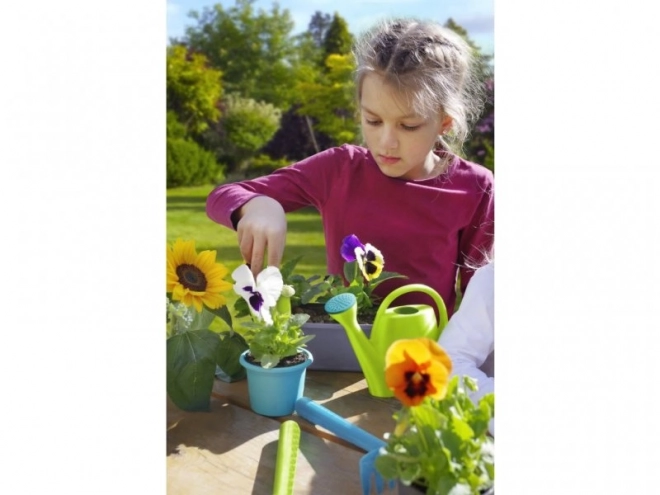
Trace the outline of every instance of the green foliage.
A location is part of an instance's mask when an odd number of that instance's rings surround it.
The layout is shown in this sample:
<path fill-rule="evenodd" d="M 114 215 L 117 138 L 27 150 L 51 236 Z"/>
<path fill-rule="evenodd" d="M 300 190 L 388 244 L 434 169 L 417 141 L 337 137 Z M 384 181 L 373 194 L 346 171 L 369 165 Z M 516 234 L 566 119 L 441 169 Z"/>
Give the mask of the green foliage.
<path fill-rule="evenodd" d="M 325 58 L 333 54 L 342 55 L 350 55 L 354 39 L 348 29 L 348 25 L 345 19 L 341 17 L 338 13 L 335 13 L 328 27 L 323 40 L 323 49 Z"/>
<path fill-rule="evenodd" d="M 173 336 L 168 339 L 166 348 L 167 358 L 167 393 L 171 400 L 180 408 L 186 410 L 208 410 L 216 366 L 215 359 L 215 353 L 219 344 L 219 337 L 209 330 L 196 330 Z"/>
<path fill-rule="evenodd" d="M 349 283 L 345 285 L 343 278 L 338 274 L 321 276 L 317 274 L 307 277 L 295 273 L 295 267 L 303 256 L 299 256 L 288 261 L 282 265 L 281 271 L 285 285 L 293 286 L 295 293 L 291 298 L 291 307 L 293 308 L 312 303 L 324 303 L 336 295 L 344 293 L 351 293 L 356 296 L 358 314 L 363 315 L 369 314 L 380 303 L 380 297 L 373 293 L 374 289 L 383 282 L 395 278 L 408 278 L 403 275 L 393 272 L 382 271 L 380 275 L 369 282 L 365 281 L 355 261 L 344 262 L 344 276 Z"/>
<path fill-rule="evenodd" d="M 307 74 L 306 79 L 299 82 L 297 86 L 297 90 L 300 97 L 301 106 L 298 110 L 299 114 L 313 117 L 316 122 L 315 128 L 331 137 L 337 143 L 353 143 L 358 133 L 358 122 L 356 118 L 356 105 L 354 95 L 355 90 L 352 74 L 355 68 L 355 62 L 351 56 L 333 54 L 328 56 L 325 62 L 327 70 L 325 73 Z"/>
<path fill-rule="evenodd" d="M 250 160 L 250 170 L 261 175 L 265 175 L 273 171 L 291 164 L 291 161 L 285 158 L 276 159 L 264 154 L 260 154 Z"/>
<path fill-rule="evenodd" d="M 287 9 L 281 10 L 275 2 L 269 12 L 262 9 L 255 11 L 254 0 L 236 0 L 235 5 L 227 9 L 218 3 L 211 8 L 205 7 L 202 13 L 193 12 L 189 15 L 197 21 L 197 26 L 187 27 L 184 42 L 194 51 L 204 54 L 213 66 L 223 72 L 223 83 L 227 91 L 238 93 L 245 97 L 273 104 L 279 108 L 288 108 L 292 100 L 292 79 L 296 57 L 294 42 L 290 35 L 294 25 L 291 15 Z"/>
<path fill-rule="evenodd" d="M 207 66 L 207 60 L 204 55 L 197 53 L 189 55 L 186 48 L 180 45 L 167 47 L 167 109 L 176 113 L 189 134 L 199 134 L 208 128 L 208 122 L 216 121 L 220 116 L 217 104 L 222 95 L 221 77 L 222 73 Z"/>
<path fill-rule="evenodd" d="M 250 321 L 241 323 L 244 329 L 243 333 L 249 346 L 250 354 L 260 363 L 263 368 L 273 368 L 285 357 L 296 355 L 299 347 L 303 347 L 315 336 L 311 335 L 304 335 L 302 328 L 303 324 L 309 319 L 309 315 L 303 314 L 293 314 L 289 312 L 281 313 L 276 310 L 271 310 L 273 317 L 273 324 L 269 325 L 262 321 Z"/>
<path fill-rule="evenodd" d="M 272 137 L 279 127 L 281 112 L 272 105 L 239 96 L 235 94 L 229 94 L 225 101 L 226 109 L 221 124 L 225 136 L 223 150 L 223 155 L 228 163 L 230 172 L 240 168 L 245 169 L 248 165 L 247 161 L 257 153 Z"/>
<path fill-rule="evenodd" d="M 248 346 L 241 334 L 231 331 L 232 321 L 226 307 L 211 311 L 206 308 L 199 312 L 180 303 L 168 303 L 167 340 L 166 348 L 167 362 L 167 393 L 171 400 L 180 408 L 186 410 L 209 410 L 210 399 L 216 368 L 220 367 L 233 380 L 244 378 L 245 372 L 239 362 L 239 356 Z M 229 325 L 230 331 L 214 332 L 210 328 L 217 315 Z"/>
<path fill-rule="evenodd" d="M 459 386 L 459 377 L 455 376 L 449 383 L 446 397 L 441 400 L 426 398 L 420 405 L 402 409 L 394 415 L 398 425 L 389 438 L 384 453 L 376 458 L 375 467 L 385 479 L 398 479 L 406 484 L 416 483 L 425 487 L 426 495 L 445 495 L 452 493 L 479 494 L 481 490 L 490 487 L 494 481 L 494 442 L 488 434 L 488 424 L 494 415 L 494 394 L 485 394 L 475 406 L 467 393 L 476 390 L 476 382 L 470 377 L 462 377 L 463 386 Z"/>
<path fill-rule="evenodd" d="M 166 182 L 168 188 L 183 186 L 199 185 L 213 182 L 224 177 L 223 168 L 216 161 L 214 154 L 204 149 L 192 140 L 176 137 L 167 137 L 166 142 L 167 149 L 166 158 L 167 177 Z"/>

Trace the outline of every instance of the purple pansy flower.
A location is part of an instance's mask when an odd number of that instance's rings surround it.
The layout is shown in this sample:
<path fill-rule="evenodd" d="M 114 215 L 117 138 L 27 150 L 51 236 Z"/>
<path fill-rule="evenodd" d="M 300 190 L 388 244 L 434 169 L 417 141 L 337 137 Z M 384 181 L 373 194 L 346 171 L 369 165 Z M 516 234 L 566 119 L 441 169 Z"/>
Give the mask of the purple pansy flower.
<path fill-rule="evenodd" d="M 352 234 L 344 238 L 340 251 L 343 258 L 347 261 L 357 261 L 358 266 L 364 277 L 368 282 L 374 279 L 381 275 L 384 265 L 384 258 L 381 252 L 369 243 L 365 245 L 361 243 L 357 236 Z"/>

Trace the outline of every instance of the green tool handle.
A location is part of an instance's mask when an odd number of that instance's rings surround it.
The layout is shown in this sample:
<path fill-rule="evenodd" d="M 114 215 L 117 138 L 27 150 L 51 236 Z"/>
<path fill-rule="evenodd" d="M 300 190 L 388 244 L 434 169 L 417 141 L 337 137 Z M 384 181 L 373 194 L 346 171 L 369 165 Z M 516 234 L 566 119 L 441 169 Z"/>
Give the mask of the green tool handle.
<path fill-rule="evenodd" d="M 300 428 L 297 422 L 293 420 L 286 420 L 280 425 L 275 473 L 273 495 L 292 495 L 300 437 Z"/>

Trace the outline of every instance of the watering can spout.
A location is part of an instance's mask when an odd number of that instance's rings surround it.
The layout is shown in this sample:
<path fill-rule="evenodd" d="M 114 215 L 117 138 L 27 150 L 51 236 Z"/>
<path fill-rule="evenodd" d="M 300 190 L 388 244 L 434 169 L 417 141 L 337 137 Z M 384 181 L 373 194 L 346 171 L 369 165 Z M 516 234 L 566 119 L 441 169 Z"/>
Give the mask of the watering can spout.
<path fill-rule="evenodd" d="M 336 296 L 327 301 L 324 307 L 326 312 L 345 329 L 346 333 L 367 381 L 370 394 L 377 397 L 392 397 L 393 393 L 387 386 L 384 379 L 385 367 L 384 355 L 377 352 L 359 325 L 357 319 L 357 301 L 354 295 L 350 293 L 344 293 Z"/>

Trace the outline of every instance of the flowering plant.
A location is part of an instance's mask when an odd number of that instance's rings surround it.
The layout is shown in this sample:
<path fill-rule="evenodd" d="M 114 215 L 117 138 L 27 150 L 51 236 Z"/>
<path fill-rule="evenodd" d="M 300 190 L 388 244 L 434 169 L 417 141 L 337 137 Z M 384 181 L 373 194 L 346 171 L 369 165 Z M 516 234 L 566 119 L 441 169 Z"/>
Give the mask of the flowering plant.
<path fill-rule="evenodd" d="M 314 303 L 323 304 L 336 295 L 348 292 L 353 293 L 356 297 L 359 316 L 375 313 L 375 309 L 379 303 L 381 298 L 373 292 L 378 285 L 387 280 L 395 278 L 407 278 L 406 276 L 393 272 L 384 271 L 384 257 L 378 249 L 369 243 L 364 244 L 354 235 L 350 235 L 344 238 L 340 250 L 341 255 L 345 262 L 343 268 L 344 279 L 338 274 L 321 276 L 317 274 L 307 278 L 293 272 L 302 255 L 283 264 L 281 272 L 286 283 L 294 288 L 296 294 L 292 297 L 291 304 L 294 309 Z"/>
<path fill-rule="evenodd" d="M 249 353 L 254 361 L 260 363 L 263 368 L 277 367 L 284 359 L 297 357 L 300 347 L 304 347 L 315 336 L 303 334 L 302 326 L 310 317 L 305 314 L 292 314 L 290 299 L 296 291 L 290 286 L 284 285 L 281 271 L 276 267 L 270 266 L 260 272 L 255 280 L 248 265 L 242 264 L 232 274 L 235 292 L 242 297 L 237 304 L 242 316 L 246 309 L 252 317 L 252 321 L 241 322 L 249 348 Z"/>
<path fill-rule="evenodd" d="M 207 250 L 197 253 L 194 240 L 185 241 L 178 239 L 167 247 L 167 394 L 178 407 L 187 410 L 208 410 L 214 377 L 218 368 L 231 380 L 242 379 L 246 373 L 239 363 L 239 356 L 248 346 L 241 335 L 233 331 L 231 316 L 226 306 L 226 298 L 222 293 L 231 289 L 231 284 L 224 279 L 229 270 L 222 264 L 216 262 L 216 251 Z M 229 326 L 229 332 L 219 324 L 217 316 Z"/>
<path fill-rule="evenodd" d="M 449 378 L 452 367 L 451 359 L 435 341 L 425 338 L 396 340 L 389 348 L 386 355 L 386 383 L 403 405 L 402 409 L 395 413 L 396 426 L 393 432 L 386 436 L 387 443 L 375 461 L 375 467 L 385 479 L 398 479 L 405 485 L 413 484 L 421 488 L 428 495 L 480 494 L 494 485 L 494 441 L 488 434 L 489 421 L 494 417 L 494 393 L 486 394 L 475 405 L 468 394 L 476 390 L 476 382 L 468 376 Z"/>

